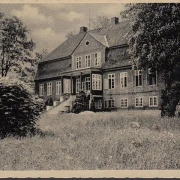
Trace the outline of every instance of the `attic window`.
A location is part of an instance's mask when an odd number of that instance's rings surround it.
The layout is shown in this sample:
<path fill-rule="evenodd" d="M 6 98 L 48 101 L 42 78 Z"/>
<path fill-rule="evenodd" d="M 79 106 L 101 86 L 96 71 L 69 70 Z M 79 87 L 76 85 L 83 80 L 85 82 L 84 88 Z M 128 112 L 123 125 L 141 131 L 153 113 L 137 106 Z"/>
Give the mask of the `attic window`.
<path fill-rule="evenodd" d="M 84 43 L 88 46 L 90 43 L 91 42 L 87 41 Z"/>

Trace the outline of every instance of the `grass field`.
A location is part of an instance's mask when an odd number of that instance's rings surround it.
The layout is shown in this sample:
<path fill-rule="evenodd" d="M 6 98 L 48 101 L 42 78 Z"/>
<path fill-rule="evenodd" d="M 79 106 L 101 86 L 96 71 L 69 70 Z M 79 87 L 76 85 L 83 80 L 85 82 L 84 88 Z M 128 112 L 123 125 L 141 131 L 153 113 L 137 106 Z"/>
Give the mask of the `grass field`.
<path fill-rule="evenodd" d="M 102 170 L 106 169 L 110 170 L 125 169 L 142 169 L 180 169 L 180 119 L 176 118 L 172 119 L 165 118 L 161 119 L 158 111 L 119 111 L 117 112 L 108 112 L 73 114 L 64 114 L 57 116 L 49 116 L 45 114 L 41 117 L 38 123 L 39 128 L 42 132 L 35 136 L 21 139 L 7 138 L 0 141 L 0 170 L 95 170 Z M 141 128 L 133 128 L 131 122 L 138 122 Z"/>

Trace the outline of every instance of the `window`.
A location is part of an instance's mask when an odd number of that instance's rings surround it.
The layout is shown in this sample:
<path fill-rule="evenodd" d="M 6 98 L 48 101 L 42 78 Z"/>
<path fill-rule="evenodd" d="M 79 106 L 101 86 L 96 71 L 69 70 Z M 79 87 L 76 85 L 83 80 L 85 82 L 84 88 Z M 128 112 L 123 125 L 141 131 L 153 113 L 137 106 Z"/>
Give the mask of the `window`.
<path fill-rule="evenodd" d="M 121 108 L 127 108 L 128 106 L 128 99 L 126 98 L 122 98 L 120 102 L 121 102 Z"/>
<path fill-rule="evenodd" d="M 61 81 L 56 81 L 56 95 L 62 94 L 61 93 Z"/>
<path fill-rule="evenodd" d="M 113 99 L 108 99 L 110 100 L 105 100 L 104 103 L 104 108 L 110 108 L 115 107 L 115 100 Z"/>
<path fill-rule="evenodd" d="M 120 87 L 123 88 L 127 87 L 127 72 L 124 72 L 120 73 Z"/>
<path fill-rule="evenodd" d="M 44 84 L 39 84 L 39 96 L 44 96 Z"/>
<path fill-rule="evenodd" d="M 138 97 L 136 98 L 135 99 L 135 106 L 138 107 L 143 107 L 143 98 L 142 97 Z"/>
<path fill-rule="evenodd" d="M 76 57 L 76 69 L 78 69 L 82 67 L 82 58 L 80 57 Z"/>
<path fill-rule="evenodd" d="M 102 101 L 101 100 L 97 100 L 95 103 L 95 108 L 98 109 L 102 109 Z"/>
<path fill-rule="evenodd" d="M 106 99 L 104 102 L 104 108 L 107 108 L 108 106 L 108 101 Z"/>
<path fill-rule="evenodd" d="M 109 99 L 108 102 L 108 104 L 110 108 L 115 107 L 115 100 L 113 99 Z"/>
<path fill-rule="evenodd" d="M 85 55 L 85 67 L 90 67 L 91 63 L 91 56 L 89 55 Z"/>
<path fill-rule="evenodd" d="M 92 89 L 95 90 L 102 90 L 102 76 L 98 74 L 92 74 Z"/>
<path fill-rule="evenodd" d="M 90 78 L 91 77 L 85 77 L 85 90 L 87 90 L 87 91 L 91 89 Z"/>
<path fill-rule="evenodd" d="M 82 90 L 86 91 L 90 90 L 91 86 L 90 81 L 90 77 L 85 77 L 84 83 L 83 81 L 82 84 Z"/>
<path fill-rule="evenodd" d="M 158 105 L 158 100 L 157 96 L 150 96 L 149 99 L 149 106 L 152 107 L 157 107 Z"/>
<path fill-rule="evenodd" d="M 87 41 L 84 43 L 88 46 L 90 43 L 91 42 Z"/>
<path fill-rule="evenodd" d="M 114 89 L 115 87 L 115 74 L 108 74 L 108 79 L 109 89 Z"/>
<path fill-rule="evenodd" d="M 140 70 L 135 70 L 135 76 L 136 86 L 142 86 L 142 71 Z"/>
<path fill-rule="evenodd" d="M 76 92 L 78 93 L 80 90 L 81 89 L 80 84 L 80 78 L 76 79 Z"/>
<path fill-rule="evenodd" d="M 147 74 L 148 78 L 147 80 L 149 85 L 156 85 L 156 73 L 152 73 L 150 67 L 148 70 L 148 76 Z"/>
<path fill-rule="evenodd" d="M 99 52 L 97 53 L 95 53 L 94 56 L 94 65 L 97 66 L 101 64 L 101 53 Z"/>
<path fill-rule="evenodd" d="M 52 94 L 52 82 L 48 83 L 47 84 L 47 96 L 53 95 Z"/>

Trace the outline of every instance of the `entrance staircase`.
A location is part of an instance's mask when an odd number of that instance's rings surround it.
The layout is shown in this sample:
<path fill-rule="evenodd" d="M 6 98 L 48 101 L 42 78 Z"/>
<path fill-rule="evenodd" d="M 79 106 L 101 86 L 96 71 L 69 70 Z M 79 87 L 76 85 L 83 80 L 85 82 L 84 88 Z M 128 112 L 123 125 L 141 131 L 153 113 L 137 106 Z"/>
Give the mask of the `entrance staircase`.
<path fill-rule="evenodd" d="M 58 113 L 69 112 L 72 108 L 72 102 L 75 100 L 76 96 L 75 95 L 71 95 L 69 98 L 58 105 L 47 111 L 46 113 L 52 115 L 57 115 Z"/>

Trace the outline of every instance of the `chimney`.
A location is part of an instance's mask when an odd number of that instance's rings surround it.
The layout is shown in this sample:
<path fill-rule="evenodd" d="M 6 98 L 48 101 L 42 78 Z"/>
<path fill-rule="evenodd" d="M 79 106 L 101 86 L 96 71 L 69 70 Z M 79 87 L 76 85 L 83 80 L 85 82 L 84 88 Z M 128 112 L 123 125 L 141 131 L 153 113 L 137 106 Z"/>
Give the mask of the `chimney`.
<path fill-rule="evenodd" d="M 111 25 L 114 25 L 119 23 L 119 18 L 118 17 L 114 17 L 112 18 L 111 19 Z"/>
<path fill-rule="evenodd" d="M 87 30 L 87 27 L 80 27 L 80 30 L 79 34 L 87 32 L 88 28 Z"/>

